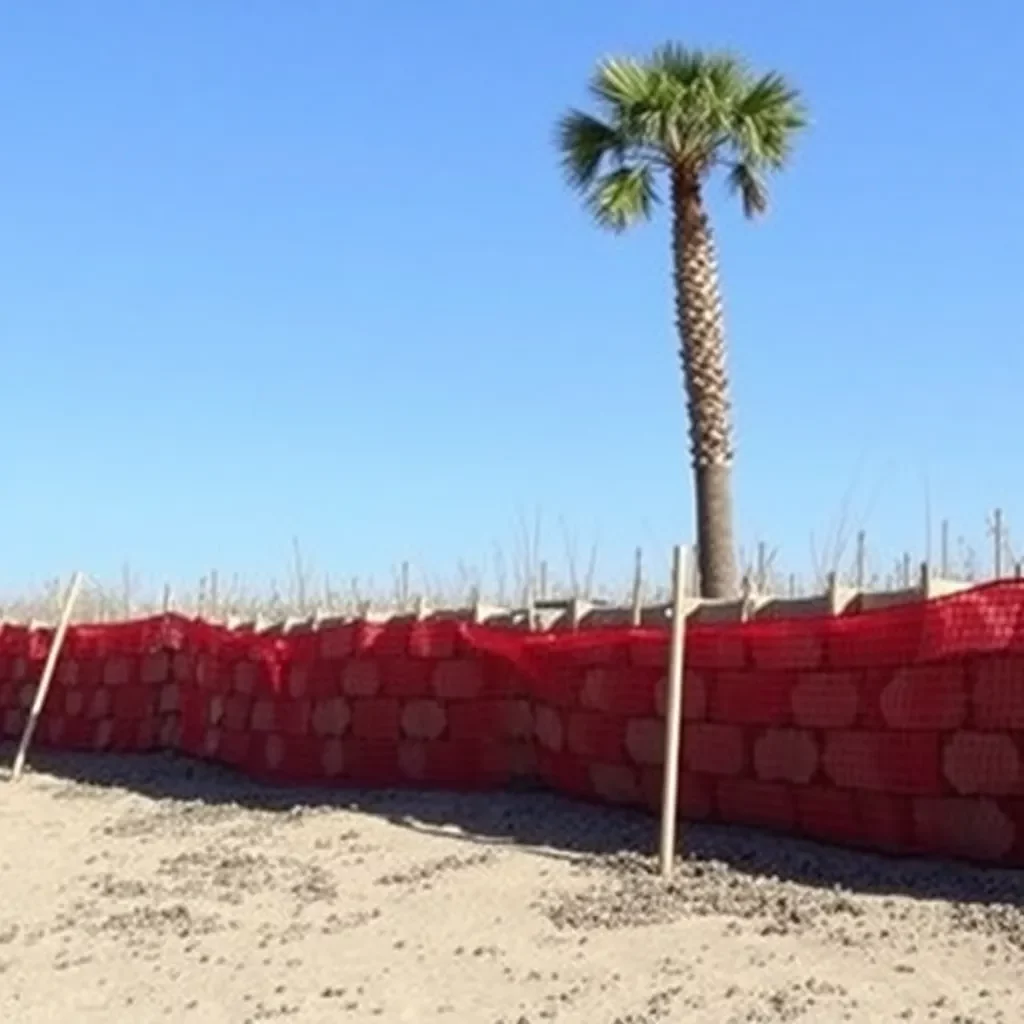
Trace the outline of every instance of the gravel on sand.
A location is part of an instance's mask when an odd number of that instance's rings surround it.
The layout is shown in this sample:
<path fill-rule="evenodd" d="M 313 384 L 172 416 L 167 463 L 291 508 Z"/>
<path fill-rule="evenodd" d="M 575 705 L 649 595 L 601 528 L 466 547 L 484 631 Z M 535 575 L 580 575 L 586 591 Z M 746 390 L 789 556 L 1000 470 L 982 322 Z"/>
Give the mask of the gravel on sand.
<path fill-rule="evenodd" d="M 931 1021 L 960 1024 L 1024 1021 L 1024 873 L 856 854 L 740 829 L 688 826 L 674 879 L 666 886 L 654 873 L 655 821 L 639 813 L 586 806 L 548 795 L 285 790 L 263 787 L 217 769 L 178 759 L 39 755 L 33 772 L 14 785 L 0 775 L 0 1020 L 28 1024 L 57 1021 L 333 1022 L 348 1021 L 532 1024 L 549 1021 L 600 1024 Z"/>

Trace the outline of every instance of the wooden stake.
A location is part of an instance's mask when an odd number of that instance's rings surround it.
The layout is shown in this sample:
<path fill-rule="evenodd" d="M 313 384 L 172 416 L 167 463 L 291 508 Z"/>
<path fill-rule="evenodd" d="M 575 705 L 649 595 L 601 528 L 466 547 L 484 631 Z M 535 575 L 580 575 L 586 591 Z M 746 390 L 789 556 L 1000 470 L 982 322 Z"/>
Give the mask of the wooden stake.
<path fill-rule="evenodd" d="M 534 576 L 531 567 L 527 564 L 524 587 L 524 601 L 526 628 L 527 632 L 533 632 L 537 628 L 538 622 L 536 607 L 537 596 L 536 598 Z"/>
<path fill-rule="evenodd" d="M 739 617 L 741 622 L 745 622 L 749 620 L 754 604 L 753 598 L 754 592 L 754 586 L 750 578 L 749 574 L 745 574 L 741 580 L 740 599 L 741 600 Z"/>
<path fill-rule="evenodd" d="M 80 590 L 83 579 L 81 572 L 76 572 L 70 584 L 62 613 L 51 643 L 41 679 L 35 694 L 29 717 L 17 751 L 10 781 L 15 782 L 19 780 L 23 771 L 28 749 L 34 734 L 52 679 L 74 606 Z"/>
<path fill-rule="evenodd" d="M 632 609 L 631 620 L 633 627 L 640 627 L 642 618 L 642 592 L 643 580 L 642 549 L 638 546 L 635 551 L 635 562 L 632 592 Z"/>
<path fill-rule="evenodd" d="M 999 580 L 1002 575 L 1003 537 L 1003 529 L 1002 510 L 997 508 L 994 512 L 993 516 L 994 570 L 994 579 Z"/>
<path fill-rule="evenodd" d="M 401 565 L 400 588 L 400 593 L 399 598 L 400 604 L 400 608 L 403 613 L 408 610 L 409 592 L 410 587 L 409 562 L 404 560 Z"/>
<path fill-rule="evenodd" d="M 132 586 L 130 568 L 129 563 L 125 562 L 122 568 L 123 608 L 123 618 L 127 620 L 131 619 L 132 613 Z"/>
<path fill-rule="evenodd" d="M 919 585 L 922 597 L 926 600 L 930 598 L 932 593 L 931 576 L 931 568 L 928 561 L 923 561 L 920 567 L 920 581 Z"/>
<path fill-rule="evenodd" d="M 666 711 L 659 861 L 661 877 L 666 880 L 671 877 L 675 852 L 678 799 L 678 776 L 680 756 L 685 644 L 685 609 L 682 547 L 677 545 L 673 552 L 673 611 Z"/>
<path fill-rule="evenodd" d="M 295 564 L 296 580 L 296 596 L 300 614 L 305 614 L 307 605 L 307 587 L 306 570 L 298 537 L 293 535 L 293 552 Z"/>
<path fill-rule="evenodd" d="M 839 585 L 838 574 L 834 571 L 827 573 L 826 582 L 826 594 L 829 610 L 829 614 L 834 615 L 838 614 L 839 608 Z"/>
<path fill-rule="evenodd" d="M 576 632 L 579 628 L 583 613 L 583 600 L 579 596 L 575 596 L 570 599 L 569 606 L 571 629 Z"/>

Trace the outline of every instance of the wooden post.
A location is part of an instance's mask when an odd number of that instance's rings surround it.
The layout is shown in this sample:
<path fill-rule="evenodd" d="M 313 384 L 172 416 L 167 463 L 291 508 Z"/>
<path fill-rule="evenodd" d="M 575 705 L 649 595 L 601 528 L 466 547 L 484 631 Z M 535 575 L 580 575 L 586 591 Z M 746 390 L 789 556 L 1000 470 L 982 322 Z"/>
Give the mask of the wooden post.
<path fill-rule="evenodd" d="M 17 782 L 22 774 L 28 750 L 36 728 L 52 679 L 74 606 L 80 590 L 83 578 L 81 572 L 76 572 L 71 581 L 62 613 L 53 637 L 38 688 L 35 693 L 29 717 L 18 748 L 12 770 L 11 781 Z"/>
<path fill-rule="evenodd" d="M 640 627 L 642 619 L 642 592 L 643 580 L 642 557 L 642 549 L 638 546 L 635 551 L 635 558 L 634 575 L 632 591 L 632 607 L 631 622 L 633 627 Z"/>
<path fill-rule="evenodd" d="M 993 516 L 994 572 L 994 579 L 999 580 L 1002 575 L 1003 539 L 1003 529 L 1002 510 L 997 508 L 994 512 Z"/>
<path fill-rule="evenodd" d="M 569 602 L 569 608 L 571 629 L 575 632 L 579 630 L 580 625 L 583 614 L 583 608 L 584 600 L 577 595 L 571 598 Z"/>
<path fill-rule="evenodd" d="M 123 618 L 127 620 L 131 619 L 132 613 L 132 588 L 130 567 L 129 563 L 125 562 L 122 567 L 122 580 Z"/>
<path fill-rule="evenodd" d="M 745 574 L 741 580 L 740 591 L 740 605 L 739 618 L 741 622 L 745 622 L 749 620 L 751 612 L 754 606 L 754 586 L 750 578 L 749 574 Z"/>
<path fill-rule="evenodd" d="M 409 592 L 410 585 L 409 578 L 409 561 L 403 561 L 401 566 L 400 589 L 399 599 L 401 612 L 406 612 L 408 608 Z"/>
<path fill-rule="evenodd" d="M 679 763 L 680 757 L 685 645 L 685 609 L 682 548 L 678 544 L 673 550 L 673 605 L 669 669 L 667 683 L 667 705 L 666 710 L 659 860 L 661 878 L 666 879 L 671 877 L 675 852 L 678 799 Z"/>
<path fill-rule="evenodd" d="M 526 631 L 531 633 L 535 630 L 537 623 L 535 585 L 533 573 L 528 561 L 524 571 L 523 594 L 523 601 Z"/>
<path fill-rule="evenodd" d="M 838 614 L 838 574 L 834 571 L 829 571 L 826 576 L 825 594 L 830 616 Z"/>
<path fill-rule="evenodd" d="M 293 535 L 293 553 L 295 562 L 296 582 L 296 596 L 300 614 L 304 615 L 306 611 L 307 589 L 306 572 L 298 537 Z"/>

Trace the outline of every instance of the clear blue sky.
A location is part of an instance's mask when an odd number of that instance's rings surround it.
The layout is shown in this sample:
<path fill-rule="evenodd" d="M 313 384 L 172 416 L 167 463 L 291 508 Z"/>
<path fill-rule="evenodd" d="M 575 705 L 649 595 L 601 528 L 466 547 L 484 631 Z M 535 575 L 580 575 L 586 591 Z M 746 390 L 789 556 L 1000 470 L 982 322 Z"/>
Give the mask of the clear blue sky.
<path fill-rule="evenodd" d="M 0 421 L 5 450 L 0 486 L 1 591 L 76 568 L 114 579 L 126 559 L 150 580 L 192 581 L 211 566 L 258 580 L 287 569 L 294 534 L 318 569 L 383 579 L 401 558 L 444 574 L 463 561 L 484 567 L 497 543 L 512 552 L 519 518 L 542 510 L 548 557 L 561 560 L 563 520 L 582 548 L 600 543 L 602 577 L 624 575 L 636 543 L 663 559 L 672 541 L 692 537 L 692 504 L 663 219 L 624 239 L 600 234 L 562 184 L 552 143 L 553 124 L 566 105 L 584 102 L 586 77 L 601 54 L 641 52 L 666 39 L 743 51 L 756 66 L 782 69 L 805 91 L 814 120 L 763 224 L 745 224 L 719 187 L 712 190 L 727 307 L 738 430 L 737 509 L 741 540 L 768 539 L 794 569 L 810 566 L 810 536 L 827 534 L 847 492 L 876 549 L 922 553 L 926 503 L 980 540 L 986 510 L 1000 504 L 1024 532 L 1024 188 L 1024 79 L 1020 74 L 1024 11 L 1015 0 L 695 3 L 525 0 L 349 0 L 37 0 L 0 6 Z"/>

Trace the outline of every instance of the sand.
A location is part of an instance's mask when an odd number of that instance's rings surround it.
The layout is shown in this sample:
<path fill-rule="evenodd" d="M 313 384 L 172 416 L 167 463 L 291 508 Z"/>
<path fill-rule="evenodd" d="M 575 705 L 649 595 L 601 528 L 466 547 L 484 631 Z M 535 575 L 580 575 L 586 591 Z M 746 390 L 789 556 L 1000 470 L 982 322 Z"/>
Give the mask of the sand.
<path fill-rule="evenodd" d="M 329 1021 L 640 1024 L 660 1022 L 933 1021 L 962 1024 L 1024 1021 L 1024 875 L 852 854 L 739 829 L 690 827 L 676 878 L 667 889 L 653 874 L 654 821 L 642 814 L 595 808 L 539 794 L 359 793 L 268 789 L 221 771 L 173 758 L 40 756 L 18 785 L 0 781 L 0 1020 L 28 1024 L 83 1021 L 318 1022 Z"/>

